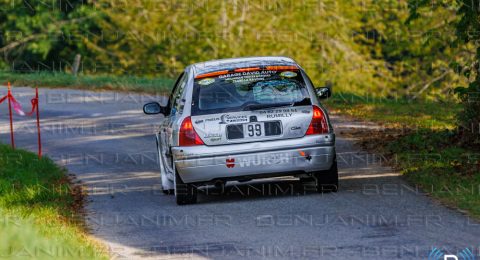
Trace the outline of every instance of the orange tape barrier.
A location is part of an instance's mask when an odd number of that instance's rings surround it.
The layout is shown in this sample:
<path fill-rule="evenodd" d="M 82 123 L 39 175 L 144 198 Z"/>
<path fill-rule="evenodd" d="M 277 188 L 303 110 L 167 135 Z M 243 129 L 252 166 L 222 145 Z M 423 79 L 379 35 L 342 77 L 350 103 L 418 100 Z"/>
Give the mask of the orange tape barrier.
<path fill-rule="evenodd" d="M 10 82 L 8 82 L 8 91 L 6 96 L 0 98 L 0 104 L 6 100 L 8 100 L 9 113 L 10 121 L 10 128 L 11 146 L 15 149 L 14 131 L 13 124 L 13 120 L 12 105 L 14 111 L 21 116 L 32 116 L 34 112 L 36 112 L 37 128 L 38 150 L 38 157 L 41 158 L 42 154 L 41 138 L 40 125 L 39 104 L 38 99 L 39 101 L 38 87 L 36 87 L 36 91 L 35 98 L 31 98 L 31 103 L 32 107 L 30 112 L 26 113 L 24 112 L 22 107 L 20 103 L 16 100 L 12 93 L 11 88 Z"/>

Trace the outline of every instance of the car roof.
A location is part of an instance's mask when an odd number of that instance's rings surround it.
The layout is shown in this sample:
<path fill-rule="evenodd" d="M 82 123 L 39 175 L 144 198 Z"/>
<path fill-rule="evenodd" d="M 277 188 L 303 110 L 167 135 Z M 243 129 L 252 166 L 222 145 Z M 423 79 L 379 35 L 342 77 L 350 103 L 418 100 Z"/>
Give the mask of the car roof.
<path fill-rule="evenodd" d="M 210 72 L 222 70 L 232 69 L 242 67 L 266 66 L 279 65 L 294 65 L 298 66 L 296 62 L 292 59 L 288 57 L 276 56 L 261 56 L 257 57 L 250 57 L 234 58 L 214 60 L 198 63 L 190 65 L 194 72 L 194 76 Z"/>

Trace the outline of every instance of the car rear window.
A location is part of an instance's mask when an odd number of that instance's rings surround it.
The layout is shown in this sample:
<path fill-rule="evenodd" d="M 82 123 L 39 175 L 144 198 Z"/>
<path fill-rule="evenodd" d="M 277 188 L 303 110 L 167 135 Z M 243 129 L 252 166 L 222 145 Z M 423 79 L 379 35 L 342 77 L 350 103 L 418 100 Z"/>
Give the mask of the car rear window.
<path fill-rule="evenodd" d="M 265 68 L 240 68 L 229 71 L 217 71 L 197 76 L 194 81 L 194 86 L 192 108 L 192 115 L 198 115 L 259 109 L 277 106 L 284 106 L 309 105 L 311 104 L 304 80 L 298 68 L 293 66 L 274 66 Z"/>

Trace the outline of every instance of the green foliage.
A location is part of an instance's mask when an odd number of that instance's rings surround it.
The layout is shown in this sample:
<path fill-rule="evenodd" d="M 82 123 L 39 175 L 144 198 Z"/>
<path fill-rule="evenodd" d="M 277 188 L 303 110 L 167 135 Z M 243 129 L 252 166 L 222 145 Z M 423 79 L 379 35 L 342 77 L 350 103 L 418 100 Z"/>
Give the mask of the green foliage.
<path fill-rule="evenodd" d="M 468 87 L 458 87 L 455 91 L 460 98 L 463 105 L 463 109 L 458 115 L 458 120 L 459 126 L 462 130 L 462 135 L 465 140 L 465 142 L 471 145 L 480 146 L 480 88 L 479 86 L 480 80 L 476 78 L 476 80 L 470 83 Z"/>
<path fill-rule="evenodd" d="M 190 63 L 220 58 L 260 55 L 281 55 L 293 57 L 303 66 L 319 86 L 329 81 L 339 90 L 379 96 L 403 96 L 448 99 L 450 87 L 465 83 L 449 65 L 453 62 L 462 62 L 465 55 L 458 55 L 463 50 L 450 48 L 452 21 L 456 20 L 455 12 L 450 8 L 436 10 L 424 19 L 405 23 L 409 15 L 407 1 L 386 0 L 300 1 L 283 0 L 265 1 L 234 0 L 222 1 L 160 1 L 146 0 L 126 2 L 105 0 L 91 1 L 51 1 L 49 5 L 16 1 L 17 5 L 6 5 L 7 0 L 2 0 L 5 6 L 0 12 L 0 17 L 8 21 L 0 25 L 3 36 L 0 46 L 11 46 L 4 53 L 4 59 L 0 66 L 4 68 L 11 67 L 18 70 L 68 70 L 76 53 L 82 54 L 81 71 L 88 75 L 100 73 L 175 77 L 181 69 Z"/>
<path fill-rule="evenodd" d="M 455 92 L 459 97 L 463 105 L 463 109 L 458 115 L 458 123 L 460 128 L 465 130 L 461 133 L 465 143 L 476 146 L 480 145 L 480 75 L 479 71 L 480 57 L 480 44 L 479 46 L 480 34 L 476 33 L 480 25 L 480 10 L 478 7 L 480 4 L 480 0 L 462 0 L 438 2 L 432 2 L 424 0 L 420 1 L 410 0 L 411 12 L 411 19 L 415 19 L 424 18 L 419 14 L 434 10 L 443 9 L 448 6 L 456 12 L 457 19 L 452 22 L 456 31 L 456 38 L 448 42 L 457 48 L 463 48 L 460 46 L 470 46 L 467 50 L 470 57 L 459 62 L 452 63 L 452 67 L 457 67 L 456 72 L 464 76 L 468 86 L 455 87 Z"/>
<path fill-rule="evenodd" d="M 73 0 L 65 1 L 59 0 L 43 1 L 0 0 L 0 47 L 3 59 L 0 63 L 0 68 L 4 70 L 9 69 L 20 71 L 49 70 L 61 70 L 68 69 L 76 53 L 80 52 L 87 55 L 80 37 L 86 32 L 96 30 L 95 19 L 98 15 L 91 4 L 84 0 Z"/>
<path fill-rule="evenodd" d="M 64 171 L 47 158 L 38 159 L 36 155 L 25 151 L 13 150 L 8 146 L 0 144 L 0 192 L 0 247 L 0 258 L 15 259 L 22 258 L 45 259 L 57 258 L 64 259 L 91 259 L 106 258 L 97 245 L 88 239 L 80 227 L 76 214 L 73 210 L 74 199 Z"/>
<path fill-rule="evenodd" d="M 479 71 L 480 63 L 480 43 L 479 45 L 480 36 L 477 32 L 478 28 L 480 28 L 480 12 L 479 8 L 480 4 L 480 0 L 457 0 L 459 7 L 457 11 L 458 14 L 461 18 L 456 25 L 458 40 L 464 43 L 472 42 L 477 50 L 473 60 L 466 64 L 462 74 L 470 81 L 468 87 L 460 87 L 456 88 L 456 92 L 459 96 L 464 107 L 458 117 L 460 126 L 470 130 L 462 132 L 467 142 L 472 143 L 475 145 L 480 145 L 480 75 Z"/>
<path fill-rule="evenodd" d="M 90 43 L 96 46 L 102 46 L 96 54 L 99 60 L 110 61 L 117 65 L 114 72 L 133 71 L 146 68 L 148 74 L 160 73 L 173 76 L 187 64 L 212 59 L 245 56 L 283 55 L 292 57 L 299 61 L 318 82 L 329 80 L 346 89 L 357 88 L 359 92 L 387 90 L 388 86 L 378 75 L 383 74 L 384 68 L 381 62 L 369 58 L 369 50 L 354 42 L 351 38 L 353 28 L 359 23 L 362 6 L 334 1 L 327 1 L 323 3 L 310 3 L 305 6 L 302 2 L 282 0 L 269 3 L 257 3 L 250 1 L 199 1 L 194 4 L 186 4 L 178 6 L 169 5 L 161 6 L 147 0 L 134 2 L 128 6 L 98 3 L 99 7 L 110 19 L 102 25 L 108 31 L 117 29 L 123 33 L 114 44 L 108 45 L 109 53 L 103 50 L 108 47 L 102 39 L 93 39 Z"/>

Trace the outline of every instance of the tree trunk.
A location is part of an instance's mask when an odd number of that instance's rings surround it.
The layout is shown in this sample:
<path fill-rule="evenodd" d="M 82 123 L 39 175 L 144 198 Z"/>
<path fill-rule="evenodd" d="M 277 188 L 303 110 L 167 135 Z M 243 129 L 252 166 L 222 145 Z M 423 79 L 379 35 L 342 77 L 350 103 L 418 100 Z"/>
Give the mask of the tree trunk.
<path fill-rule="evenodd" d="M 74 59 L 74 61 L 72 67 L 72 74 L 75 76 L 77 76 L 78 72 L 80 66 L 81 56 L 80 54 L 77 54 Z"/>

